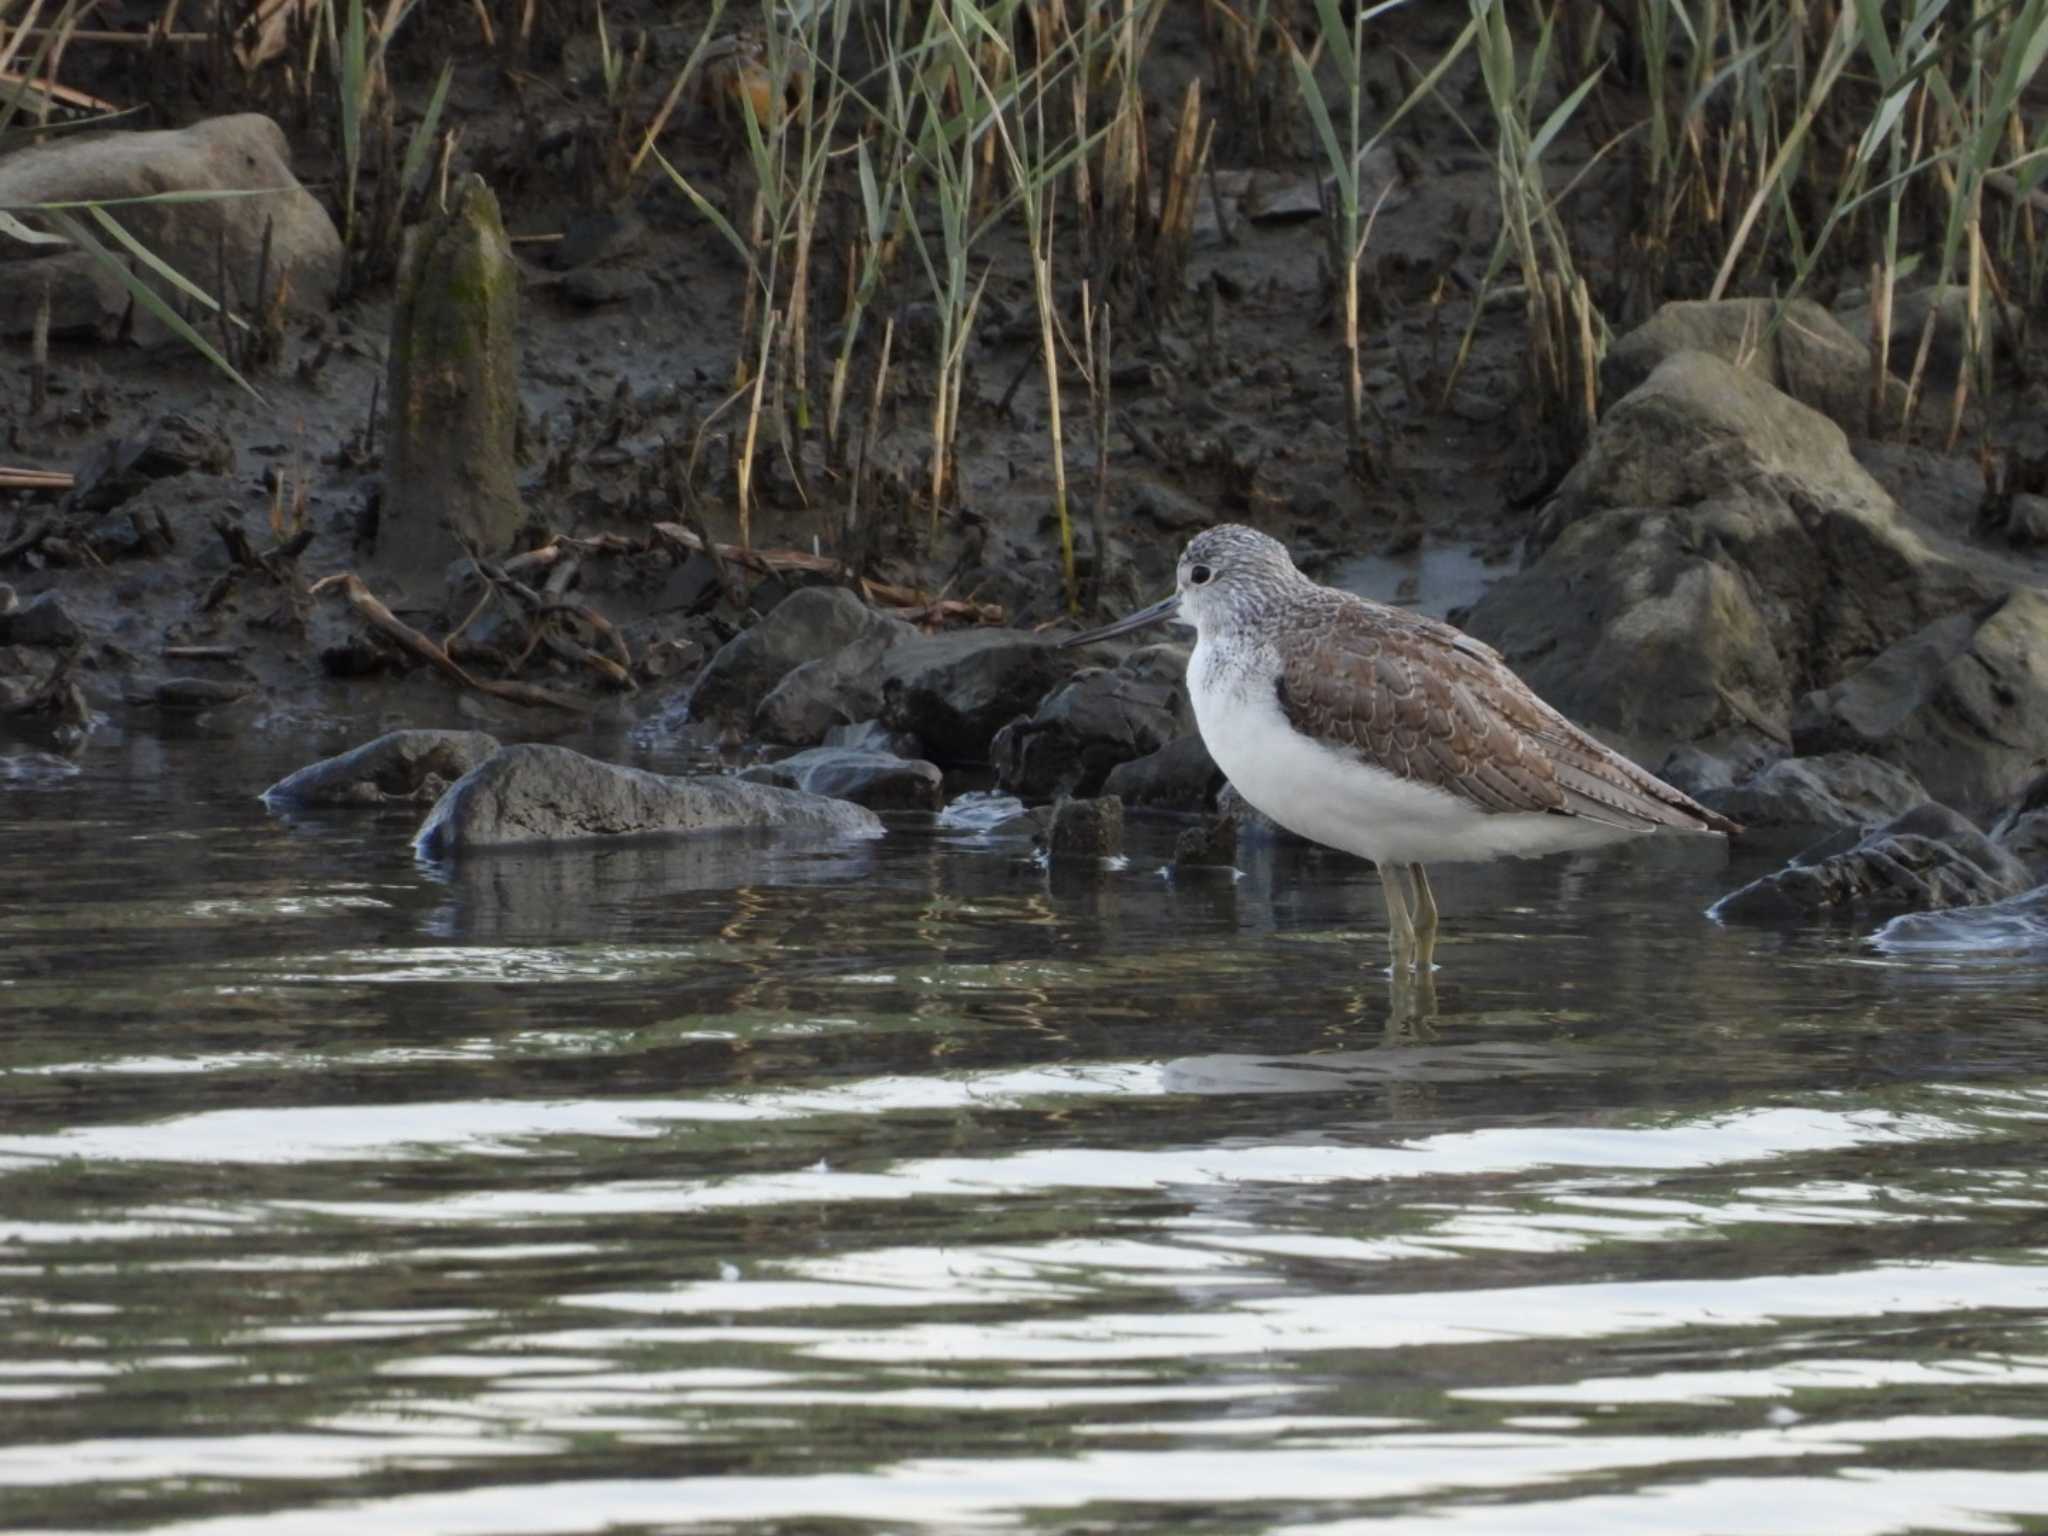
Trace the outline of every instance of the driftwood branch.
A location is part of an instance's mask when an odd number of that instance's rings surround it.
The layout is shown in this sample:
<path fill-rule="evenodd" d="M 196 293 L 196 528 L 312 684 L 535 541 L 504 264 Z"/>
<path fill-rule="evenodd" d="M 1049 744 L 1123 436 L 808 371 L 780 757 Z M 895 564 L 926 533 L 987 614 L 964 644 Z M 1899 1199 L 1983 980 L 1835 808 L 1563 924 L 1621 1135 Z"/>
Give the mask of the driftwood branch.
<path fill-rule="evenodd" d="M 309 589 L 315 597 L 329 590 L 339 590 L 358 614 L 376 630 L 464 687 L 528 707 L 545 707 L 580 714 L 588 712 L 589 706 L 580 700 L 538 686 L 512 680 L 476 678 L 448 655 L 444 648 L 419 631 L 404 623 L 352 572 L 341 572 L 321 579 Z"/>
<path fill-rule="evenodd" d="M 726 544 L 713 544 L 679 523 L 659 522 L 652 524 L 655 533 L 672 544 L 769 575 L 795 570 L 819 574 L 851 583 L 868 602 L 933 621 L 957 617 L 978 624 L 1001 624 L 1005 616 L 1001 605 L 954 599 L 857 575 L 836 559 L 793 550 L 763 551 Z"/>

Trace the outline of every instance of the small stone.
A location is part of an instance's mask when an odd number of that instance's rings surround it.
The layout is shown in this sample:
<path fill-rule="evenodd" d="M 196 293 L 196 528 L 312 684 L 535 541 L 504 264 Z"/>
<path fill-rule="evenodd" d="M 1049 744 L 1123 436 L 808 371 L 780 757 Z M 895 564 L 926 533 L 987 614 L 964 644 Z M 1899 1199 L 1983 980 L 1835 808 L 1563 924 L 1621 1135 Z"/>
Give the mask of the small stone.
<path fill-rule="evenodd" d="M 1741 922 L 1804 919 L 1835 910 L 1930 910 L 1986 904 L 2016 894 L 2031 883 L 2026 867 L 1955 811 L 1930 800 L 1861 837 L 1854 828 L 1837 834 L 1797 855 L 1784 869 L 1751 882 L 1717 902 L 1709 913 L 1718 920 Z"/>
<path fill-rule="evenodd" d="M 1062 801 L 1054 810 L 1049 836 L 1049 852 L 1055 858 L 1087 857 L 1100 858 L 1114 857 L 1122 853 L 1123 803 L 1111 795 L 1089 799 Z"/>
<path fill-rule="evenodd" d="M 0 645 L 11 644 L 52 648 L 68 648 L 82 642 L 85 637 L 83 629 L 72 616 L 56 592 L 45 592 L 36 595 L 26 603 L 0 612 Z"/>
<path fill-rule="evenodd" d="M 877 810 L 937 811 L 944 802 L 943 775 L 936 765 L 880 752 L 821 745 L 776 762 L 752 766 L 740 775 L 747 781 L 774 784 L 808 793 L 852 802 Z"/>
<path fill-rule="evenodd" d="M 1174 868 L 1234 866 L 1236 857 L 1238 824 L 1234 816 L 1220 815 L 1206 816 L 1196 825 L 1183 830 L 1175 842 Z"/>

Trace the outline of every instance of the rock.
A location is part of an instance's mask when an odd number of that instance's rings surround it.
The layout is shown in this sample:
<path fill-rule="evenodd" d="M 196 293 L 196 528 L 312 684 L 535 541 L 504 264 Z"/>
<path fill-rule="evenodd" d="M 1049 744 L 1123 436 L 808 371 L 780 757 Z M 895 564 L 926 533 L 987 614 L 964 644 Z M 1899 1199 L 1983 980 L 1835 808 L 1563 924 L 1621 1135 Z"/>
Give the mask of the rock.
<path fill-rule="evenodd" d="M 986 762 L 994 734 L 1013 718 L 1030 713 L 1049 690 L 1077 668 L 1077 659 L 1035 636 L 1012 630 L 974 629 L 916 638 L 893 648 L 884 659 L 882 686 L 884 723 L 917 737 L 933 759 L 944 765 Z"/>
<path fill-rule="evenodd" d="M 878 718 L 833 727 L 825 733 L 823 745 L 856 748 L 871 752 L 880 752 L 899 757 L 916 758 L 922 746 L 907 733 L 889 730 Z"/>
<path fill-rule="evenodd" d="M 1929 545 L 1852 455 L 1839 427 L 1754 377 L 1702 352 L 1668 358 L 1645 383 L 1611 408 L 1531 536 L 1532 564 L 1495 585 L 1472 610 L 1466 627 L 1488 642 L 1548 701 L 1579 722 L 1656 749 L 1709 739 L 1781 750 L 1790 743 L 1793 700 L 1933 620 L 1986 599 L 1998 588 L 1994 579 Z"/>
<path fill-rule="evenodd" d="M 2014 493 L 2002 507 L 1988 508 L 1979 523 L 1982 532 L 1999 534 L 2012 546 L 2022 549 L 2037 549 L 2048 545 L 2048 496 L 2029 493 Z"/>
<path fill-rule="evenodd" d="M 19 606 L 18 596 L 13 587 L 0 582 L 0 618 L 16 612 Z"/>
<path fill-rule="evenodd" d="M 1876 947 L 1891 954 L 1936 951 L 1964 951 L 1978 953 L 2024 953 L 2048 950 L 2048 885 L 1988 905 L 1966 909 L 1904 914 L 1887 922 L 1871 939 Z"/>
<path fill-rule="evenodd" d="M 1111 795 L 1096 798 L 1063 800 L 1054 810 L 1048 840 L 1049 852 L 1054 859 L 1078 857 L 1109 858 L 1122 852 L 1123 804 Z"/>
<path fill-rule="evenodd" d="M 16 607 L 0 613 L 0 645 L 17 645 L 63 649 L 82 643 L 86 633 L 55 592 L 43 592 Z"/>
<path fill-rule="evenodd" d="M 1305 847 L 1318 846 L 1279 824 L 1245 800 L 1232 784 L 1226 783 L 1217 798 L 1217 816 L 1229 819 L 1239 830 L 1260 840 Z"/>
<path fill-rule="evenodd" d="M 1912 372 L 1924 325 L 1933 315 L 1933 330 L 1928 359 L 1929 378 L 1938 386 L 1952 385 L 1965 356 L 1970 298 L 1967 284 L 1936 284 L 1893 294 L 1887 362 L 1890 371 L 1902 380 Z M 2020 308 L 1985 294 L 1980 310 L 1984 331 L 1984 344 L 1994 354 L 2015 341 L 2021 330 Z M 1839 316 L 1844 329 L 1859 337 L 1869 338 L 1871 326 L 1868 290 L 1859 290 Z"/>
<path fill-rule="evenodd" d="M 989 750 L 1001 786 L 1027 800 L 1094 795 L 1116 766 L 1148 755 L 1195 729 L 1185 683 L 1188 649 L 1167 643 L 1136 649 L 1114 668 L 1084 669 L 1044 698 L 1030 718 L 1012 721 L 995 735 Z"/>
<path fill-rule="evenodd" d="M 1649 320 L 1613 343 L 1601 365 L 1602 397 L 1617 401 L 1643 383 L 1668 359 L 1687 350 L 1712 355 L 1830 418 L 1847 433 L 1864 433 L 1870 400 L 1872 359 L 1861 332 L 1852 332 L 1821 306 L 1807 299 L 1792 299 L 1776 331 L 1764 342 L 1776 302 L 1765 297 L 1711 301 L 1675 301 L 1664 304 Z"/>
<path fill-rule="evenodd" d="M 2014 803 L 2005 809 L 1991 827 L 1990 836 L 1993 842 L 2022 862 L 2035 882 L 2048 882 L 2048 772 L 2033 781 Z"/>
<path fill-rule="evenodd" d="M 2026 868 L 1955 811 L 1928 801 L 1861 837 L 1852 829 L 1825 840 L 1795 857 L 1785 869 L 1759 879 L 1716 902 L 1709 915 L 1724 921 L 1765 921 L 1803 918 L 1846 908 L 1903 908 L 1921 910 L 1980 905 L 2015 894 L 2029 885 Z"/>
<path fill-rule="evenodd" d="M 887 753 L 821 745 L 778 761 L 749 768 L 739 776 L 751 782 L 766 783 L 851 802 L 877 810 L 937 811 L 944 802 L 943 775 L 935 765 L 922 760 L 909 760 Z"/>
<path fill-rule="evenodd" d="M 881 623 L 897 627 L 868 634 L 828 655 L 798 664 L 774 684 L 753 714 L 751 734 L 759 740 L 793 746 L 810 746 L 824 741 L 831 730 L 875 717 L 881 708 L 880 665 L 884 652 L 899 639 L 915 632 L 886 618 Z M 775 613 L 790 605 L 786 600 Z"/>
<path fill-rule="evenodd" d="M 1216 866 L 1235 866 L 1238 829 L 1236 817 L 1221 814 L 1205 817 L 1196 825 L 1183 830 L 1176 841 L 1173 861 L 1175 869 Z"/>
<path fill-rule="evenodd" d="M 177 130 L 64 135 L 0 158 L 0 205 L 42 229 L 47 219 L 28 210 L 35 204 L 139 198 L 167 192 L 258 191 L 270 194 L 163 203 L 127 202 L 114 213 L 142 245 L 211 295 L 218 288 L 223 257 L 239 308 L 255 308 L 267 225 L 270 231 L 270 264 L 263 291 L 300 311 L 325 313 L 331 303 L 343 262 L 340 236 L 322 205 L 298 183 L 290 168 L 288 142 L 279 124 L 257 113 L 211 118 Z M 133 307 L 133 336 L 147 345 L 173 338 L 173 333 L 142 306 L 133 305 L 127 288 L 84 251 L 0 242 L 8 261 L 0 281 L 0 334 L 28 335 L 47 283 L 53 334 L 113 334 Z M 138 263 L 137 272 L 167 295 L 177 291 Z M 177 293 L 173 303 L 189 308 L 192 301 Z"/>
<path fill-rule="evenodd" d="M 225 436 L 182 415 L 169 412 L 146 430 L 123 437 L 103 439 L 87 451 L 74 468 L 74 484 L 66 499 L 66 506 L 93 513 L 111 510 L 146 489 L 152 482 L 193 471 L 219 475 L 231 472 L 235 462 L 234 448 Z"/>
<path fill-rule="evenodd" d="M 500 749 L 498 741 L 487 733 L 406 728 L 387 733 L 347 752 L 312 763 L 272 785 L 260 797 L 270 809 L 380 805 L 394 803 L 428 804 L 440 798 L 447 786 L 472 771 Z"/>
<path fill-rule="evenodd" d="M 1776 761 L 1743 785 L 1702 791 L 1707 805 L 1749 828 L 1789 826 L 1794 827 L 1866 828 L 1884 823 L 1930 798 L 1920 783 L 1905 771 L 1862 753 L 1844 752 Z"/>
<path fill-rule="evenodd" d="M 150 707 L 177 714 L 196 714 L 237 703 L 255 693 L 255 683 L 200 677 L 174 677 L 159 681 L 145 693 L 129 696 L 131 706 Z"/>
<path fill-rule="evenodd" d="M 1174 740 L 1149 755 L 1117 764 L 1103 781 L 1103 792 L 1117 796 L 1126 806 L 1176 811 L 1204 811 L 1214 807 L 1225 780 L 1198 734 L 1189 733 Z"/>
<path fill-rule="evenodd" d="M 449 788 L 432 809 L 415 842 L 416 851 L 429 858 L 517 845 L 638 835 L 757 831 L 809 837 L 879 837 L 883 826 L 873 812 L 846 802 L 721 776 L 670 777 L 595 760 L 560 746 L 524 744 L 502 749 Z"/>
<path fill-rule="evenodd" d="M 465 176 L 449 211 L 413 234 L 401 263 L 392 315 L 387 387 L 388 443 L 375 559 L 398 588 L 422 597 L 431 572 L 439 599 L 439 574 L 470 545 L 491 556 L 507 551 L 525 519 L 516 481 L 515 439 L 519 412 L 518 269 L 493 195 L 480 177 Z"/>
<path fill-rule="evenodd" d="M 681 709 L 687 719 L 723 725 L 746 723 L 776 686 L 804 663 L 826 658 L 860 640 L 880 641 L 883 649 L 916 633 L 910 626 L 872 611 L 855 593 L 840 587 L 808 587 L 791 593 L 760 621 L 722 646 L 700 672 Z M 809 707 L 810 699 L 794 697 L 786 702 L 792 719 Z M 869 684 L 870 699 L 878 701 L 879 685 Z M 874 713 L 873 702 L 864 713 Z"/>
<path fill-rule="evenodd" d="M 613 304 L 632 302 L 653 295 L 652 281 L 645 273 L 597 267 L 585 267 L 568 273 L 560 279 L 560 290 L 565 299 L 581 308 L 593 309 Z"/>
<path fill-rule="evenodd" d="M 1974 811 L 1990 811 L 2016 797 L 2048 763 L 2048 593 L 2020 588 L 1985 609 L 1943 617 L 1886 650 L 1840 682 L 1803 700 L 1793 725 L 1794 744 L 1801 753 L 1847 750 L 1869 753 L 1913 772 L 1933 798 Z"/>

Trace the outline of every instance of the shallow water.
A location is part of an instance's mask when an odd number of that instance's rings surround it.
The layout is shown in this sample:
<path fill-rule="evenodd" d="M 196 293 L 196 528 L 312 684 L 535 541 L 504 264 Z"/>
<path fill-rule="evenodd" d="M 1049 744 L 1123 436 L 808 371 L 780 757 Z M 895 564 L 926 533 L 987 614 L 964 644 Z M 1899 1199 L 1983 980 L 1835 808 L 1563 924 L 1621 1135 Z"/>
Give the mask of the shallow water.
<path fill-rule="evenodd" d="M 1675 842 L 1439 876 L 1448 927 L 1436 1020 L 1391 1019 L 1374 878 L 1337 856 L 1253 847 L 1241 875 L 1161 876 L 1174 825 L 1138 822 L 1122 869 L 1045 870 L 1018 836 L 900 821 L 883 842 L 824 850 L 688 842 L 421 866 L 403 814 L 270 819 L 253 793 L 310 753 L 137 737 L 78 766 L 0 748 L 0 1528 L 234 1532 L 1039 1531 L 1979 1532 L 2048 1526 L 2047 1008 L 2034 955 L 1884 951 L 1862 929 L 1724 930 L 1701 912 L 1772 856 Z"/>

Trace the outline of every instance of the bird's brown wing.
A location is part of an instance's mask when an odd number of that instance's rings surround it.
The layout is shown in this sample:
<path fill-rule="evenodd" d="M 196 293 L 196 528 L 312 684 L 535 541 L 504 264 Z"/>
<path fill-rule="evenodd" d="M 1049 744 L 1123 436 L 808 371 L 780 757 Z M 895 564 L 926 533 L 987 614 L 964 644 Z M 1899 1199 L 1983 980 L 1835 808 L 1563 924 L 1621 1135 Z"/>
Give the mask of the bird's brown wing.
<path fill-rule="evenodd" d="M 1544 813 L 1580 816 L 1621 827 L 1735 830 L 1729 823 L 1588 736 L 1536 696 L 1493 651 L 1447 624 L 1353 600 L 1332 609 L 1285 647 L 1278 693 L 1282 711 L 1295 729 L 1396 775 L 1448 791 L 1491 813 Z"/>

